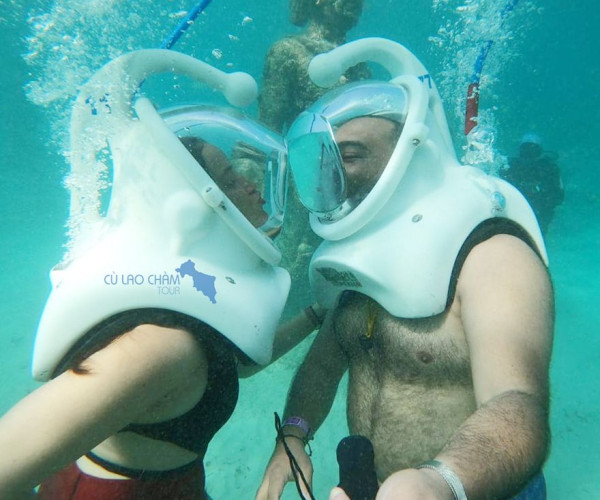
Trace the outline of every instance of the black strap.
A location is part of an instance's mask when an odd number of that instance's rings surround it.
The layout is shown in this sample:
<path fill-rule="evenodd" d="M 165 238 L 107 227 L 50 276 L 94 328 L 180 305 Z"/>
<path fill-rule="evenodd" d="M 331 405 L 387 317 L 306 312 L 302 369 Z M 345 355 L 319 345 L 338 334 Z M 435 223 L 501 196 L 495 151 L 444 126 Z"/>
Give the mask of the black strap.
<path fill-rule="evenodd" d="M 147 480 L 171 477 L 183 474 L 195 468 L 200 468 L 204 475 L 202 460 L 197 459 L 189 463 L 174 469 L 162 470 L 135 469 L 119 465 L 106 460 L 89 451 L 85 456 L 91 461 L 106 470 L 132 479 L 141 480 Z"/>
<path fill-rule="evenodd" d="M 284 448 L 289 460 L 291 469 L 300 498 L 304 499 L 301 489 L 300 482 L 298 475 L 298 473 L 309 495 L 311 500 L 316 500 L 309 485 L 296 459 L 287 444 L 286 441 L 287 436 L 283 433 L 281 422 L 279 415 L 275 411 L 274 415 L 275 419 L 275 426 L 277 434 L 277 440 L 282 442 Z"/>

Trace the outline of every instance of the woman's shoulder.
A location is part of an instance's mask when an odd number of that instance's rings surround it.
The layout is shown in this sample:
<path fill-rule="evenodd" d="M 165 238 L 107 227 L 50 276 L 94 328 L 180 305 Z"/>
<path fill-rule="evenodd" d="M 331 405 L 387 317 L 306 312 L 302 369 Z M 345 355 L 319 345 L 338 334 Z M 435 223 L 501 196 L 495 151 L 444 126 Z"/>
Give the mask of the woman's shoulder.
<path fill-rule="evenodd" d="M 205 349 L 192 333 L 184 329 L 160 326 L 152 324 L 142 324 L 123 334 L 107 346 L 88 357 L 84 362 L 86 370 L 92 375 L 100 376 L 109 380 L 121 380 L 123 384 L 131 384 L 143 386 L 152 385 L 156 388 L 162 387 L 168 391 L 170 386 L 177 387 L 192 377 L 206 378 L 207 364 Z"/>

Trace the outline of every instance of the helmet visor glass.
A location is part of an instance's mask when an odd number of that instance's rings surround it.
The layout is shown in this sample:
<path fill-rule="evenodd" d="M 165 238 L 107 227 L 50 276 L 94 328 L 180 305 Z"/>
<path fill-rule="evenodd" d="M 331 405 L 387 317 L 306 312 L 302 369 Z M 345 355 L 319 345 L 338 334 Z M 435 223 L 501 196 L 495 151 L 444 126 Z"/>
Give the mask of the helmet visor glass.
<path fill-rule="evenodd" d="M 162 114 L 165 121 L 204 170 L 251 224 L 266 234 L 272 236 L 278 233 L 282 225 L 286 193 L 286 149 L 282 138 L 259 124 L 242 115 L 229 110 L 211 108 L 190 107 L 171 110 Z"/>
<path fill-rule="evenodd" d="M 399 138 L 407 111 L 407 93 L 402 87 L 385 82 L 356 82 L 331 91 L 298 117 L 288 131 L 287 138 L 290 165 L 301 202 L 312 212 L 324 219 L 335 220 L 352 210 L 367 196 L 383 172 Z"/>
<path fill-rule="evenodd" d="M 288 148 L 289 154 L 294 163 L 290 163 L 294 176 L 298 194 L 304 205 L 311 211 L 323 215 L 336 210 L 342 203 L 346 196 L 345 178 L 342 159 L 334 137 L 333 131 L 327 119 L 321 115 L 304 112 L 294 123 L 289 135 Z"/>

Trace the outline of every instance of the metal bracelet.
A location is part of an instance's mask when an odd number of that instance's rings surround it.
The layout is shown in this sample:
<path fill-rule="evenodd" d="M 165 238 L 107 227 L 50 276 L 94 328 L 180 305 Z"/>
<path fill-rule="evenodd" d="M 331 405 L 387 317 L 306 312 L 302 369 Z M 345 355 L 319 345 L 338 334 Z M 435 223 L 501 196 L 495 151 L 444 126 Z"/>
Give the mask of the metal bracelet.
<path fill-rule="evenodd" d="M 437 472 L 444 480 L 452 491 L 455 500 L 468 500 L 462 483 L 460 479 L 453 470 L 448 467 L 448 466 L 437 460 L 429 460 L 415 467 L 418 469 L 431 469 Z"/>

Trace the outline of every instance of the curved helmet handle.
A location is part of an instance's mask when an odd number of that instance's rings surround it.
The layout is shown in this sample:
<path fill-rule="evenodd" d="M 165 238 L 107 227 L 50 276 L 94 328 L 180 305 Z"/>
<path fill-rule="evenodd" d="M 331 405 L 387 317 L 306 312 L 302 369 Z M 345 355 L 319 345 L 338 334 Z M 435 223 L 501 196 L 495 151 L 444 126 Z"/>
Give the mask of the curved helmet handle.
<path fill-rule="evenodd" d="M 123 127 L 127 127 L 133 118 L 132 106 L 139 88 L 147 77 L 156 74 L 171 72 L 188 76 L 221 92 L 233 106 L 247 106 L 255 100 L 258 94 L 257 84 L 252 76 L 242 72 L 226 73 L 192 57 L 175 51 L 163 49 L 144 49 L 125 54 L 113 60 L 97 71 L 81 89 L 73 109 L 71 121 L 71 175 L 88 179 L 92 182 L 97 182 L 100 173 L 89 171 L 89 165 L 94 165 L 96 156 L 106 145 L 108 129 L 112 137 L 119 135 Z M 73 186 L 71 193 L 71 214 L 89 220 L 97 217 L 97 201 L 89 199 L 90 194 Z"/>
<path fill-rule="evenodd" d="M 370 61 L 382 65 L 390 74 L 392 79 L 402 75 L 410 74 L 418 76 L 427 74 L 427 70 L 417 58 L 407 49 L 399 43 L 386 39 L 374 37 L 360 39 L 347 43 L 336 48 L 329 52 L 315 56 L 309 65 L 308 71 L 311 78 L 316 85 L 323 87 L 328 87 L 336 84 L 347 69 L 360 63 Z"/>
<path fill-rule="evenodd" d="M 440 96 L 433 80 L 425 67 L 413 53 L 401 44 L 384 38 L 370 37 L 353 41 L 337 47 L 329 52 L 315 56 L 310 63 L 308 71 L 310 77 L 315 84 L 322 87 L 335 86 L 348 68 L 364 62 L 373 62 L 382 66 L 390 73 L 392 82 L 398 77 L 411 75 L 419 79 L 428 90 L 429 100 L 428 106 L 432 113 L 432 117 L 435 123 L 435 127 L 429 127 L 437 129 L 444 143 L 444 149 L 449 152 L 453 152 L 454 148 Z"/>
<path fill-rule="evenodd" d="M 184 75 L 203 83 L 222 93 L 233 106 L 246 106 L 254 101 L 258 93 L 257 84 L 252 76 L 242 72 L 226 73 L 192 57 L 175 51 L 162 49 L 144 49 L 125 54 L 111 61 L 94 74 L 81 90 L 78 101 L 87 101 L 89 111 L 89 97 L 95 97 L 99 103 L 108 101 L 113 113 L 117 111 L 129 112 L 135 95 L 145 79 L 151 75 L 170 72 Z"/>

